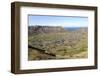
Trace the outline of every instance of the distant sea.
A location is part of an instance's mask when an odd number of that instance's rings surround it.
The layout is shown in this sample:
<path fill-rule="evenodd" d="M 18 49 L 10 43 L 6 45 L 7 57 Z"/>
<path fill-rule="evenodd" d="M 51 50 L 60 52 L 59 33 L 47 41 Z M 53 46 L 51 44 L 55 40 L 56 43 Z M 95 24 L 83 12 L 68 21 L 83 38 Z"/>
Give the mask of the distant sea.
<path fill-rule="evenodd" d="M 64 27 L 64 29 L 70 31 L 74 31 L 80 29 L 80 27 Z"/>

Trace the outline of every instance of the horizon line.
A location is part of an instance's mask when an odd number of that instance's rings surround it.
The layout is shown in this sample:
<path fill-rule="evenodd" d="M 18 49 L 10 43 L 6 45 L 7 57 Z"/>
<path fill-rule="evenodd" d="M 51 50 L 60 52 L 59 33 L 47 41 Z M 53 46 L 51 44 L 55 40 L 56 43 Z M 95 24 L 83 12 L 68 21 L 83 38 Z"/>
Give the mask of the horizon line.
<path fill-rule="evenodd" d="M 56 27 L 89 27 L 87 26 L 63 26 L 59 25 L 55 26 L 51 25 L 39 25 L 35 24 L 37 25 L 28 25 L 31 26 L 46 26 L 51 27 L 49 26 Z"/>

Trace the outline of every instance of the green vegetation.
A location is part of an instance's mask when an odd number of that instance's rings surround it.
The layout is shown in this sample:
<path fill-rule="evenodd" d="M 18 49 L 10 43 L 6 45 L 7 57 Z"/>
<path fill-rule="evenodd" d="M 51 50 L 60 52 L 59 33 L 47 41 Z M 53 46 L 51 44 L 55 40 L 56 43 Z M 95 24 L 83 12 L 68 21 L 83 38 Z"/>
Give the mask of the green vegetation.
<path fill-rule="evenodd" d="M 87 33 L 86 29 L 88 28 L 80 28 L 79 30 L 72 31 L 56 32 L 47 33 L 37 34 L 32 35 L 28 37 L 28 45 L 33 46 L 31 47 L 35 47 L 33 48 L 29 48 L 28 59 L 29 60 L 41 60 L 45 59 L 43 60 L 52 59 L 67 59 L 82 58 L 87 58 L 87 53 L 88 55 L 87 51 L 88 47 L 87 42 Z M 37 48 L 43 51 L 43 52 L 38 51 L 40 50 L 34 49 L 35 48 Z M 52 55 L 54 56 L 49 56 Z M 85 31 L 83 30 L 85 29 Z"/>

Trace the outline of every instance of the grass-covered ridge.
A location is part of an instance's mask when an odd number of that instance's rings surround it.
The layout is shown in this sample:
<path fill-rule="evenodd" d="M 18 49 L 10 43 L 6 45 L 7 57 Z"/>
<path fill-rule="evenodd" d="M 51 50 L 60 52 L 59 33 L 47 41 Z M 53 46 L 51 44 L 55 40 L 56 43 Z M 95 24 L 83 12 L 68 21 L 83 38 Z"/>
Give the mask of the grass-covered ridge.
<path fill-rule="evenodd" d="M 79 28 L 76 30 L 69 30 L 65 29 L 62 27 L 54 26 L 56 27 L 45 26 L 41 27 L 43 26 L 29 26 L 28 37 L 28 45 L 32 47 L 30 48 L 29 46 L 28 55 L 28 59 L 31 60 L 38 60 L 53 59 L 66 59 L 81 58 L 87 58 L 87 54 L 88 44 L 87 46 L 88 42 L 87 44 L 88 31 L 87 27 L 83 27 Z"/>

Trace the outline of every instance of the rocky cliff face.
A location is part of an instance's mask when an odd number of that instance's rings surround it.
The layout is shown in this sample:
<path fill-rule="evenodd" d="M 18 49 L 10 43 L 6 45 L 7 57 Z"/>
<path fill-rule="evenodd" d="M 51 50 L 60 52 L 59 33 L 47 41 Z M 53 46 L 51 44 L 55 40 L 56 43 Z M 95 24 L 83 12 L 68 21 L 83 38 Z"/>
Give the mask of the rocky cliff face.
<path fill-rule="evenodd" d="M 54 27 L 56 26 L 52 27 L 54 26 L 28 26 L 28 33 L 29 35 L 36 34 L 51 33 L 56 33 L 61 32 L 65 32 L 64 28 L 63 28 L 59 26 Z"/>

